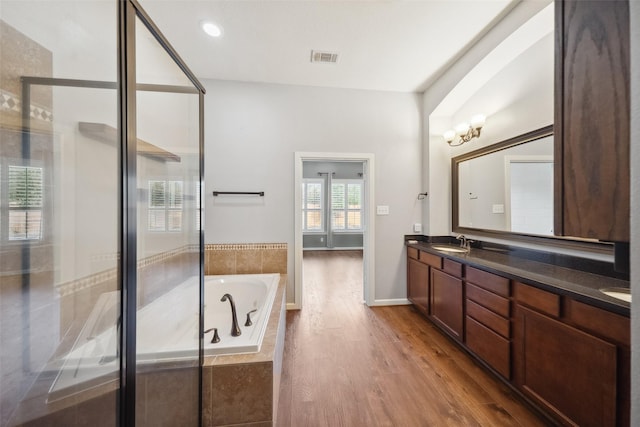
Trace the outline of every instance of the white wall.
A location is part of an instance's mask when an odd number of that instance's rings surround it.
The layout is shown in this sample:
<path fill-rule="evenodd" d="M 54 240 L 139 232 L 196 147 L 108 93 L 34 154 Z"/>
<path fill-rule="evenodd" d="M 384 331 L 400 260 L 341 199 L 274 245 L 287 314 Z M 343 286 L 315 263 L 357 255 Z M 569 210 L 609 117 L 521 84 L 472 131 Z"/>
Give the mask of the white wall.
<path fill-rule="evenodd" d="M 375 205 L 390 205 L 390 215 L 377 217 L 375 223 L 375 299 L 404 299 L 406 295 L 406 269 L 403 235 L 412 233 L 412 224 L 420 221 L 423 202 L 417 202 L 417 194 L 422 191 L 420 180 L 421 162 L 421 96 L 416 94 L 320 88 L 283 85 L 204 80 L 207 91 L 205 99 L 205 174 L 206 243 L 286 242 L 289 246 L 288 269 L 290 280 L 287 300 L 293 303 L 294 240 L 294 152 L 374 153 L 375 157 Z M 211 190 L 234 191 L 265 191 L 265 198 L 237 197 L 212 197 Z"/>
<path fill-rule="evenodd" d="M 424 233 L 432 235 L 446 235 L 451 232 L 450 219 L 450 165 L 449 160 L 452 154 L 449 148 L 441 137 L 440 143 L 430 143 L 431 134 L 438 134 L 451 125 L 452 118 L 445 119 L 436 117 L 429 119 L 432 113 L 447 96 L 470 71 L 487 55 L 492 51 L 511 34 L 548 5 L 548 1 L 521 2 L 506 16 L 491 29 L 476 43 L 424 93 L 423 103 L 423 134 L 425 149 L 423 153 L 423 187 L 428 188 L 429 194 L 423 213 Z M 483 132 L 486 136 L 489 131 L 488 126 Z"/>
<path fill-rule="evenodd" d="M 640 110 L 640 2 L 630 1 L 631 55 L 631 131 L 631 241 L 631 284 L 634 304 L 631 309 L 632 313 L 632 373 L 631 377 L 632 397 L 632 410 L 631 425 L 640 425 L 640 310 L 638 310 L 637 303 L 640 299 L 640 276 L 638 269 L 640 265 L 640 245 L 636 237 L 640 235 Z"/>
<path fill-rule="evenodd" d="M 546 126 L 553 123 L 553 34 L 548 34 L 507 65 L 492 78 L 480 86 L 454 113 L 444 117 L 438 115 L 438 106 L 425 106 L 425 121 L 429 121 L 429 133 L 427 141 L 429 154 L 427 166 L 430 193 L 428 215 L 429 235 L 447 235 L 451 233 L 451 179 L 450 158 Z M 449 147 L 441 135 L 448 129 L 463 121 L 468 122 L 472 116 L 479 113 L 487 114 L 487 120 L 480 137 L 458 147 Z M 425 101 L 433 102 L 435 87 L 425 93 Z"/>

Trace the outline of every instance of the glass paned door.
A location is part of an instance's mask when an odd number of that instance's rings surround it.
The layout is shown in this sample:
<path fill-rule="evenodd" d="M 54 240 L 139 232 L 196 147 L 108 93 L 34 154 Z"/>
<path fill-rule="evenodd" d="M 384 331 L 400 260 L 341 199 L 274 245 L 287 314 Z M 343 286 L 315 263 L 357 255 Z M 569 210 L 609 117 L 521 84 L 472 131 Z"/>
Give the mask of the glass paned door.
<path fill-rule="evenodd" d="M 120 149 L 117 138 L 105 138 L 87 131 L 83 124 L 92 123 L 114 130 L 118 127 L 117 64 L 118 5 L 116 1 L 89 2 L 85 1 L 43 2 L 2 0 L 0 17 L 0 426 L 37 425 L 57 426 L 116 425 L 119 417 L 120 369 L 119 345 L 121 304 L 119 283 L 120 235 Z"/>

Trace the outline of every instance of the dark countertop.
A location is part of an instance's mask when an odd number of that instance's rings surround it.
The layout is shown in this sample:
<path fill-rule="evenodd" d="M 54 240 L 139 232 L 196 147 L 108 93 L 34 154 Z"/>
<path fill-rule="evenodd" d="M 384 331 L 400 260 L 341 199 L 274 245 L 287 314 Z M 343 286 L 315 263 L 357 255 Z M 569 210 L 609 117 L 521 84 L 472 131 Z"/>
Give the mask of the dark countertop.
<path fill-rule="evenodd" d="M 620 288 L 629 288 L 630 285 L 628 281 L 536 261 L 510 255 L 508 251 L 490 248 L 482 249 L 473 248 L 467 253 L 452 253 L 435 250 L 429 242 L 410 243 L 406 245 L 426 252 L 447 258 L 531 285 L 560 294 L 568 296 L 576 300 L 592 305 L 629 317 L 630 313 L 630 303 L 614 298 L 603 293 L 598 289 L 615 287 Z"/>

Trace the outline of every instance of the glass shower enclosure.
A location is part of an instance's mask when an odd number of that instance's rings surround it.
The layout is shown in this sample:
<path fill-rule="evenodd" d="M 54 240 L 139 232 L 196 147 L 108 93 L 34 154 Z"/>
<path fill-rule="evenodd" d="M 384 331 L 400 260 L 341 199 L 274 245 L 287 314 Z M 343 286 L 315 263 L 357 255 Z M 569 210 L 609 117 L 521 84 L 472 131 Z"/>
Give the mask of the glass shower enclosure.
<path fill-rule="evenodd" d="M 203 88 L 137 2 L 130 0 L 29 2 L 1 0 L 0 19 L 0 426 L 198 425 L 200 418 L 202 277 L 203 239 L 201 205 L 203 166 Z"/>

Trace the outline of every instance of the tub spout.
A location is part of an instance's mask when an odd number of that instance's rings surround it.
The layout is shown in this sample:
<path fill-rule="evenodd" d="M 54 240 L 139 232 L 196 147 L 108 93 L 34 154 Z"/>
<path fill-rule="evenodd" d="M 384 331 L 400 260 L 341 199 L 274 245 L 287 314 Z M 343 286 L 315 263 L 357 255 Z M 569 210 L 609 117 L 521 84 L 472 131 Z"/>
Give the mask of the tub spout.
<path fill-rule="evenodd" d="M 230 303 L 232 312 L 232 326 L 231 335 L 234 336 L 239 336 L 241 335 L 241 331 L 238 324 L 235 303 L 232 296 L 231 295 L 227 293 L 221 298 L 221 301 L 224 302 L 228 299 Z"/>

